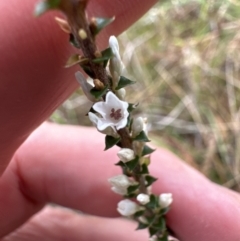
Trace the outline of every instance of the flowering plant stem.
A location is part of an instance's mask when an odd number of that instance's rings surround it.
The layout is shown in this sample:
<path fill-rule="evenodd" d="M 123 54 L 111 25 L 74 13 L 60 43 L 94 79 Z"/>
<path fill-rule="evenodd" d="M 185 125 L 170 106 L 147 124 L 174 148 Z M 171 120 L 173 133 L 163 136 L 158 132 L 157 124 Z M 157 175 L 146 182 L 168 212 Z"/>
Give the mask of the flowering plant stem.
<path fill-rule="evenodd" d="M 119 52 L 119 48 L 117 40 L 114 36 L 110 37 L 109 42 L 110 48 L 103 51 L 99 51 L 95 42 L 96 36 L 100 30 L 113 21 L 113 19 L 95 18 L 88 20 L 85 10 L 88 0 L 47 0 L 40 3 L 36 9 L 36 14 L 42 14 L 44 11 L 55 8 L 61 10 L 68 20 L 56 19 L 61 28 L 70 35 L 70 41 L 74 46 L 82 51 L 82 56 L 78 53 L 69 59 L 66 66 L 71 66 L 78 63 L 82 68 L 94 82 L 94 86 L 89 85 L 85 78 L 80 73 L 76 73 L 76 77 L 88 99 L 94 103 L 89 113 L 89 117 L 98 130 L 106 135 L 106 150 L 117 144 L 122 149 L 117 153 L 120 160 L 117 164 L 122 168 L 123 174 L 109 179 L 113 191 L 124 196 L 126 199 L 119 202 L 117 210 L 124 216 L 130 216 L 138 222 L 138 229 L 148 228 L 150 234 L 151 240 L 168 241 L 168 230 L 165 219 L 165 214 L 169 211 L 169 207 L 172 201 L 172 194 L 162 194 L 158 196 L 151 194 L 150 186 L 158 179 L 151 176 L 148 169 L 150 162 L 150 155 L 154 150 L 147 146 L 148 139 L 146 129 L 146 121 L 140 117 L 135 119 L 131 117 L 131 112 L 136 106 L 123 101 L 125 91 L 124 87 L 135 82 L 121 76 L 123 68 Z M 109 72 L 106 68 L 109 61 Z M 136 200 L 132 201 L 127 198 Z"/>

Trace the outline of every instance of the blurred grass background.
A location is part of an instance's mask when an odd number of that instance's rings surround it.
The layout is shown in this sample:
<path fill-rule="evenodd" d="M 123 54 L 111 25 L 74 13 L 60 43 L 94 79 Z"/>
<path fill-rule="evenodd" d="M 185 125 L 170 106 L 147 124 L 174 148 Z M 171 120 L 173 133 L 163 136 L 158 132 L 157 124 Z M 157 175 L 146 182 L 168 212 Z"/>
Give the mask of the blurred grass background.
<path fill-rule="evenodd" d="M 152 140 L 156 143 L 173 151 L 185 161 L 199 170 L 215 182 L 235 190 L 240 191 L 240 79 L 240 2 L 236 0 L 162 0 L 157 4 L 141 19 L 133 26 L 119 37 L 122 57 L 127 72 L 126 77 L 138 81 L 135 85 L 127 88 L 128 95 L 127 100 L 132 103 L 141 102 L 135 114 L 147 117 Z M 92 125 L 85 115 L 90 107 L 86 98 L 79 89 L 60 107 L 50 116 L 53 122 L 83 125 Z"/>

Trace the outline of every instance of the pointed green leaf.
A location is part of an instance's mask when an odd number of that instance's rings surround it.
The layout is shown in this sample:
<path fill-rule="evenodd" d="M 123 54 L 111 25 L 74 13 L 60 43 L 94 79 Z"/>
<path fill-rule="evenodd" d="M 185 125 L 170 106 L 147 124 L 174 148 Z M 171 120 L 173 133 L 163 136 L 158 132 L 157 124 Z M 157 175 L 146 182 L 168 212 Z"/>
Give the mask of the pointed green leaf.
<path fill-rule="evenodd" d="M 140 175 L 141 174 L 148 174 L 149 172 L 148 168 L 146 164 L 143 164 L 141 167 Z"/>
<path fill-rule="evenodd" d="M 112 23 L 115 19 L 115 17 L 111 17 L 113 18 L 95 18 L 96 22 L 96 27 L 97 28 L 93 29 L 93 34 L 96 35 L 103 29 L 108 25 Z"/>
<path fill-rule="evenodd" d="M 34 14 L 35 16 L 39 16 L 46 12 L 47 11 L 51 9 L 55 9 L 58 8 L 59 4 L 60 4 L 61 0 L 49 0 L 45 1 L 42 1 L 38 3 L 37 4 L 35 8 Z"/>
<path fill-rule="evenodd" d="M 161 238 L 159 238 L 159 241 L 168 241 L 169 240 L 168 236 L 168 232 L 166 230 Z"/>
<path fill-rule="evenodd" d="M 139 222 L 138 225 L 139 226 L 135 229 L 138 230 L 139 230 L 147 228 L 149 225 L 141 222 Z"/>
<path fill-rule="evenodd" d="M 94 89 L 96 88 L 91 89 L 90 93 L 97 99 L 99 99 L 104 95 L 106 94 L 108 90 L 108 86 L 107 85 L 104 89 L 100 90 Z"/>
<path fill-rule="evenodd" d="M 146 182 L 147 180 L 147 185 L 145 186 L 149 186 L 156 181 L 157 181 L 157 178 L 153 177 L 154 176 L 147 175 L 146 177 L 145 175 Z"/>
<path fill-rule="evenodd" d="M 149 231 L 150 237 L 156 234 L 159 230 L 157 228 L 149 227 Z"/>
<path fill-rule="evenodd" d="M 143 215 L 145 211 L 146 210 L 139 210 L 141 211 L 137 211 L 134 215 L 134 218 L 137 218 Z"/>
<path fill-rule="evenodd" d="M 120 76 L 120 78 L 117 88 L 116 86 L 116 90 L 118 90 L 126 86 L 131 85 L 137 82 L 133 81 L 132 81 L 123 76 Z"/>
<path fill-rule="evenodd" d="M 142 156 L 148 155 L 154 152 L 155 150 L 151 148 L 146 145 L 145 145 L 142 152 Z"/>
<path fill-rule="evenodd" d="M 143 142 L 150 142 L 150 141 L 144 131 L 141 131 L 138 136 L 137 136 L 132 140 Z"/>
<path fill-rule="evenodd" d="M 160 215 L 165 215 L 170 209 L 170 207 L 167 207 L 160 210 Z"/>
<path fill-rule="evenodd" d="M 107 150 L 114 146 L 115 145 L 119 142 L 121 138 L 115 138 L 111 136 L 106 135 L 105 140 L 105 150 Z"/>
<path fill-rule="evenodd" d="M 80 49 L 80 45 L 77 40 L 73 34 L 70 34 L 69 37 L 69 42 L 75 47 L 79 49 Z"/>
<path fill-rule="evenodd" d="M 147 203 L 146 206 L 151 209 L 154 209 L 159 207 L 158 198 L 158 197 L 152 194 L 150 196 L 150 202 Z M 149 220 L 149 222 L 152 221 L 150 222 L 154 221 L 154 217 L 155 218 L 154 216 L 152 220 Z"/>
<path fill-rule="evenodd" d="M 120 161 L 114 165 L 118 166 L 125 167 L 125 163 L 121 161 Z"/>
<path fill-rule="evenodd" d="M 141 185 L 138 184 L 136 185 L 132 185 L 127 188 L 127 193 L 130 194 L 134 193 L 139 187 Z"/>
<path fill-rule="evenodd" d="M 92 61 L 95 63 L 104 63 L 104 66 L 106 66 L 106 61 L 107 61 L 113 57 L 114 56 L 112 51 L 110 47 L 101 52 L 102 53 L 102 57 L 97 58 Z"/>
<path fill-rule="evenodd" d="M 157 229 L 162 231 L 166 230 L 166 222 L 164 218 L 165 217 L 160 216 L 162 217 L 158 217 L 158 220 L 157 218 L 156 222 L 153 223 L 152 227 L 157 228 Z"/>
<path fill-rule="evenodd" d="M 136 155 L 135 159 L 132 160 L 125 163 L 126 167 L 131 171 L 133 171 L 138 164 L 139 162 L 139 157 L 137 156 Z"/>

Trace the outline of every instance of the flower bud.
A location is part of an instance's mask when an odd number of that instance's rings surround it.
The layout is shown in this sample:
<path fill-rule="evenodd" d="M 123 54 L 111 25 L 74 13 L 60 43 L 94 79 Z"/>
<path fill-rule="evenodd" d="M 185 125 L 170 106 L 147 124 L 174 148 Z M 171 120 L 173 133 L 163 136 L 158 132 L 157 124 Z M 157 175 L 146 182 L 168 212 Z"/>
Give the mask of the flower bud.
<path fill-rule="evenodd" d="M 170 206 L 173 201 L 172 194 L 170 193 L 163 193 L 165 194 L 161 194 L 159 197 L 159 204 L 161 208 L 165 208 L 169 206 Z"/>
<path fill-rule="evenodd" d="M 121 161 L 125 163 L 134 159 L 135 157 L 134 151 L 130 149 L 126 148 L 122 148 L 117 154 Z"/>
<path fill-rule="evenodd" d="M 127 176 L 123 175 L 117 175 L 119 176 L 115 176 L 107 180 L 109 181 L 109 182 L 112 186 L 112 191 L 118 194 L 122 195 L 126 195 L 127 193 L 127 191 L 128 187 L 135 184 L 135 182 L 129 179 Z"/>
<path fill-rule="evenodd" d="M 91 84 L 89 84 L 82 74 L 79 71 L 75 73 L 76 80 L 77 80 L 81 87 L 84 93 L 89 100 L 93 102 L 96 102 L 97 100 L 90 92 L 93 87 Z"/>
<path fill-rule="evenodd" d="M 130 200 L 126 199 L 124 200 L 123 200 L 118 203 L 117 210 L 122 216 L 130 216 L 137 212 L 139 210 L 139 206 L 134 202 Z"/>
<path fill-rule="evenodd" d="M 144 127 L 144 121 L 142 117 L 138 117 L 133 120 L 132 129 L 132 136 L 135 137 L 140 134 L 141 130 L 142 131 Z"/>
<path fill-rule="evenodd" d="M 150 199 L 149 195 L 145 194 L 139 194 L 137 197 L 137 201 L 143 205 L 147 204 L 150 200 Z"/>
<path fill-rule="evenodd" d="M 126 95 L 126 90 L 123 88 L 122 88 L 118 90 L 117 89 L 116 94 L 120 100 L 124 100 Z"/>

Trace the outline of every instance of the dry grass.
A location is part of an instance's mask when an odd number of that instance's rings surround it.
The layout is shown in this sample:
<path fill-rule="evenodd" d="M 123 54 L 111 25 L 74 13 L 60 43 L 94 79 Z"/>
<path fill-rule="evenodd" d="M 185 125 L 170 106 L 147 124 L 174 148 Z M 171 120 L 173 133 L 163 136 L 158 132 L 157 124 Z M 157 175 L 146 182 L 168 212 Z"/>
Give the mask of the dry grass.
<path fill-rule="evenodd" d="M 196 1 L 173 0 L 171 1 L 162 1 L 153 8 L 137 23 L 127 31 L 121 35 L 119 39 L 123 50 L 122 54 L 124 62 L 127 68 L 127 77 L 137 80 L 137 84 L 132 87 L 128 87 L 128 101 L 133 102 L 141 102 L 136 115 L 143 115 L 148 117 L 149 125 L 153 139 L 159 144 L 165 146 L 173 151 L 187 162 L 197 168 L 212 180 L 235 190 L 240 190 L 240 104 L 240 3 L 236 0 L 200 0 Z M 52 120 L 62 123 L 88 125 L 89 121 L 83 117 L 87 111 L 86 100 L 79 90 L 53 114 Z"/>

